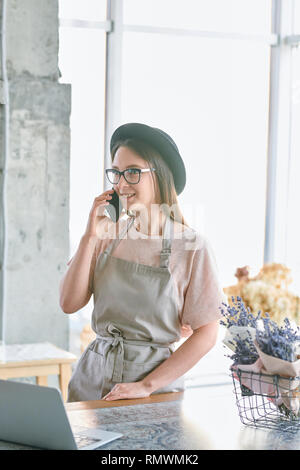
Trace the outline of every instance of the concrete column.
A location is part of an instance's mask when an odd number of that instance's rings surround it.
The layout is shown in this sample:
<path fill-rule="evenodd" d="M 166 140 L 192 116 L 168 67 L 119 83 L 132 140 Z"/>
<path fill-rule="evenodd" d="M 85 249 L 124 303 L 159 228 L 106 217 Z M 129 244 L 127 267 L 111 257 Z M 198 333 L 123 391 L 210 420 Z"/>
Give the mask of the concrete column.
<path fill-rule="evenodd" d="M 5 47 L 6 57 L 5 65 L 9 92 L 9 103 L 0 106 L 8 106 L 8 145 L 3 145 L 4 125 L 1 126 L 0 144 L 6 151 L 0 162 L 2 171 L 1 178 L 5 177 L 4 206 L 1 200 L 1 210 L 5 208 L 5 223 L 0 237 L 6 254 L 1 281 L 4 288 L 4 300 L 1 314 L 4 319 L 4 337 L 6 344 L 49 341 L 63 348 L 68 348 L 69 342 L 68 316 L 59 308 L 59 282 L 64 272 L 69 254 L 69 171 L 71 90 L 69 85 L 59 83 L 58 54 L 58 2 L 54 0 L 6 0 L 6 14 L 3 19 L 6 29 Z M 3 249 L 0 255 L 3 261 Z"/>

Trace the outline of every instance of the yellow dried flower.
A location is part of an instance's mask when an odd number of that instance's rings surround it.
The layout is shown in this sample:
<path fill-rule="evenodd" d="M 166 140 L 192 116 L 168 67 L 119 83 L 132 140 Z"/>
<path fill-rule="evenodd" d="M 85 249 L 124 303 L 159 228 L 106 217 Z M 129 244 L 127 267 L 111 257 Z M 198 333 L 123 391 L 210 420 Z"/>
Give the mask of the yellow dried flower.
<path fill-rule="evenodd" d="M 300 322 L 300 297 L 299 297 L 288 291 L 288 286 L 292 281 L 289 268 L 282 264 L 274 263 L 268 263 L 263 266 L 255 277 L 249 278 L 249 266 L 238 268 L 235 274 L 239 282 L 235 285 L 223 289 L 228 298 L 231 305 L 231 296 L 240 296 L 246 307 L 250 307 L 251 311 L 256 314 L 261 311 L 262 315 L 268 313 L 272 319 L 278 323 L 282 323 L 283 319 L 287 317 L 299 324 Z"/>

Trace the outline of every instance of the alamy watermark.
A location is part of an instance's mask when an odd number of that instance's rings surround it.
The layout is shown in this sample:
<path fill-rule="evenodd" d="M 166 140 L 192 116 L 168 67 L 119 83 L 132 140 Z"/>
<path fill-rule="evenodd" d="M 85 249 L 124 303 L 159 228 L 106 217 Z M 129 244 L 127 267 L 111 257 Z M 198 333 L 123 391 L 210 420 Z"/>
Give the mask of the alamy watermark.
<path fill-rule="evenodd" d="M 122 221 L 129 218 L 134 217 L 139 225 L 139 231 L 135 230 L 130 233 L 126 232 L 126 223 L 116 224 L 108 217 L 100 219 L 97 226 L 97 235 L 99 239 L 117 239 L 121 238 L 126 239 L 162 239 L 162 235 L 158 232 L 159 224 L 163 216 L 167 216 L 174 220 L 179 224 L 177 229 L 174 229 L 173 235 L 174 239 L 180 239 L 184 241 L 184 250 L 193 250 L 197 249 L 197 232 L 204 233 L 205 209 L 202 204 L 182 204 L 183 211 L 180 210 L 178 204 L 173 204 L 170 206 L 165 203 L 160 204 L 151 204 L 150 209 L 142 204 L 134 207 L 134 210 L 127 210 L 124 206 L 120 218 Z M 185 221 L 188 225 L 183 224 L 182 215 Z"/>

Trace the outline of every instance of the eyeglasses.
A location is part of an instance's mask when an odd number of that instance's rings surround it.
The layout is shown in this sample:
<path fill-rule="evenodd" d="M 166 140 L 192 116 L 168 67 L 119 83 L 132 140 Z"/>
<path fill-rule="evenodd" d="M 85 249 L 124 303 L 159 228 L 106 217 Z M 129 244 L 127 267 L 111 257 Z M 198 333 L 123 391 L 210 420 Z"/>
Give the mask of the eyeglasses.
<path fill-rule="evenodd" d="M 123 175 L 128 184 L 135 184 L 139 183 L 140 179 L 141 173 L 153 171 L 156 171 L 155 168 L 140 169 L 138 168 L 129 168 L 123 171 L 120 171 L 116 169 L 107 169 L 105 170 L 108 180 L 113 184 L 118 184 L 121 177 L 121 175 Z"/>

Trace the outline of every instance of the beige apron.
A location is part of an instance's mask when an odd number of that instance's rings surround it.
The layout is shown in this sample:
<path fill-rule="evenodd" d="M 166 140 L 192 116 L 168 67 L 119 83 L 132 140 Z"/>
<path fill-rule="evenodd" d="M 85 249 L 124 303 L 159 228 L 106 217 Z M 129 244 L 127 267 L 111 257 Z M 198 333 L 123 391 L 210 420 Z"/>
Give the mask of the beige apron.
<path fill-rule="evenodd" d="M 154 267 L 125 260 L 111 256 L 114 249 L 128 231 L 134 221 L 134 217 L 129 218 L 126 226 L 120 236 L 111 242 L 107 249 L 98 256 L 94 272 L 94 307 L 92 315 L 92 328 L 98 336 L 90 343 L 80 359 L 69 383 L 68 402 L 94 400 L 100 399 L 108 393 L 116 383 L 140 381 L 170 356 L 174 350 L 174 343 L 180 339 L 181 328 L 178 311 L 177 292 L 169 268 L 169 261 L 174 230 L 173 221 L 167 216 L 164 228 L 160 258 L 160 267 Z M 184 390 L 184 381 L 182 377 L 165 387 L 158 389 L 154 393 Z"/>

